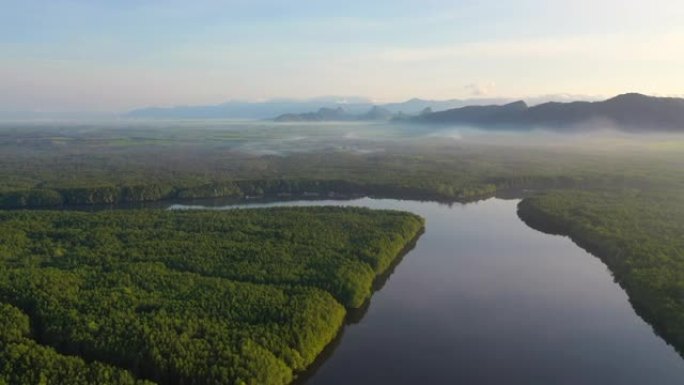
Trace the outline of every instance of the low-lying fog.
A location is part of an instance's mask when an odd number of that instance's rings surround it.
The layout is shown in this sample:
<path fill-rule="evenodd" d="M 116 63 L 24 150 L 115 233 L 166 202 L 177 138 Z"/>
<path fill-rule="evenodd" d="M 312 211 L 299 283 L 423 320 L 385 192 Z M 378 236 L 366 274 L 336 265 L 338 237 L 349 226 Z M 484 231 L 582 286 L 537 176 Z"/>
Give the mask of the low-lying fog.
<path fill-rule="evenodd" d="M 684 150 L 684 135 L 660 133 L 648 134 L 638 133 L 632 134 L 612 128 L 605 128 L 566 133 L 549 130 L 485 130 L 462 126 L 443 126 L 384 123 L 279 123 L 268 121 L 232 121 L 199 120 L 195 121 L 125 121 L 101 123 L 34 123 L 0 124 L 0 141 L 10 141 L 14 143 L 46 143 L 63 146 L 97 142 L 109 145 L 180 145 L 203 144 L 253 155 L 286 155 L 290 153 L 333 151 L 367 154 L 408 147 L 437 145 L 462 147 L 482 145 L 565 148 L 576 147 L 587 150 L 594 149 L 602 151 L 632 149 Z"/>

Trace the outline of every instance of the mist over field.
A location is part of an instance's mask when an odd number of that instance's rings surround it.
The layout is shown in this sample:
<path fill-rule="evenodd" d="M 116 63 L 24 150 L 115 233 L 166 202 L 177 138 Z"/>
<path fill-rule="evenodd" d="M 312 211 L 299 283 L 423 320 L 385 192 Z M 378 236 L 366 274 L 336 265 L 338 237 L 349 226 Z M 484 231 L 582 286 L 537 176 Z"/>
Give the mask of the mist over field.
<path fill-rule="evenodd" d="M 590 132 L 561 133 L 556 130 L 486 130 L 460 125 L 430 125 L 375 122 L 278 123 L 267 121 L 224 121 L 208 120 L 163 121 L 147 121 L 96 123 L 21 123 L 0 125 L 0 142 L 5 178 L 4 191 L 28 188 L 77 186 L 91 184 L 111 186 L 154 182 L 175 185 L 209 185 L 238 180 L 268 179 L 343 180 L 351 182 L 398 184 L 433 191 L 442 184 L 447 197 L 456 198 L 469 183 L 482 186 L 523 178 L 577 177 L 577 182 L 606 178 L 607 185 L 616 174 L 638 178 L 662 176 L 674 184 L 680 180 L 669 175 L 684 169 L 684 135 L 671 133 L 630 133 L 611 127 L 595 128 Z M 24 175 L 16 174 L 15 169 L 26 169 Z"/>
<path fill-rule="evenodd" d="M 684 139 L 684 134 L 670 133 L 627 133 L 613 125 L 595 127 L 589 132 L 571 131 L 567 133 L 539 128 L 528 130 L 490 130 L 464 125 L 428 125 L 385 122 L 370 123 L 366 122 L 280 123 L 265 121 L 227 121 L 205 120 L 165 121 L 152 120 L 148 121 L 97 122 L 7 123 L 0 124 L 1 139 L 6 146 L 13 142 L 17 144 L 51 146 L 58 150 L 96 143 L 101 145 L 123 148 L 129 144 L 135 149 L 141 149 L 147 146 L 177 146 L 178 152 L 199 146 L 254 155 L 286 155 L 292 153 L 321 152 L 329 151 L 357 153 L 362 154 L 428 145 L 457 147 L 492 145 L 515 147 L 527 147 L 572 148 L 603 151 L 619 149 L 678 149 Z"/>

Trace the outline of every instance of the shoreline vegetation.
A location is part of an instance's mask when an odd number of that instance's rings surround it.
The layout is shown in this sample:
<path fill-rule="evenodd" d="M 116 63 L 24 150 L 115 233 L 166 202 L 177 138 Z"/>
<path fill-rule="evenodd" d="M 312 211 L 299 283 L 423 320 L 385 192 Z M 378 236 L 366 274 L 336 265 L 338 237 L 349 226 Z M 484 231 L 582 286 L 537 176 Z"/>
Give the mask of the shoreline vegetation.
<path fill-rule="evenodd" d="M 14 211 L 0 212 L 0 257 L 4 266 L 0 274 L 0 298 L 1 314 L 0 383 L 4 383 L 148 384 L 140 378 L 162 384 L 288 384 L 313 363 L 321 352 L 337 337 L 350 314 L 367 304 L 375 285 L 422 233 L 424 220 L 410 213 L 352 208 L 320 207 L 178 212 L 155 210 L 127 210 L 94 212 Z"/>
<path fill-rule="evenodd" d="M 309 199 L 349 199 L 366 197 L 407 200 L 434 201 L 445 203 L 465 203 L 498 196 L 520 197 L 530 191 L 556 190 L 560 188 L 575 189 L 583 188 L 587 189 L 604 187 L 613 182 L 624 184 L 625 180 L 621 178 L 599 177 L 594 178 L 580 177 L 576 178 L 563 176 L 553 177 L 528 176 L 530 177 L 499 178 L 480 183 L 457 187 L 444 184 L 422 187 L 414 187 L 392 184 L 371 184 L 342 180 L 292 180 L 286 179 L 264 180 L 247 180 L 206 184 L 194 187 L 179 187 L 155 184 L 130 186 L 102 186 L 49 189 L 40 188 L 23 190 L 0 191 L 0 210 L 27 209 L 66 209 L 91 206 L 109 206 L 113 207 L 156 202 L 182 202 L 205 201 L 215 199 L 237 202 Z"/>
<path fill-rule="evenodd" d="M 82 187 L 59 189 L 34 189 L 0 192 L 0 209 L 53 208 L 98 205 L 116 205 L 151 202 L 204 200 L 209 199 L 229 199 L 237 201 L 272 199 L 291 199 L 295 198 L 314 199 L 330 198 L 335 199 L 364 196 L 377 196 L 407 199 L 444 201 L 444 202 L 467 201 L 483 197 L 491 197 L 497 190 L 494 184 L 478 185 L 458 190 L 443 191 L 423 189 L 400 186 L 363 184 L 338 180 L 282 180 L 262 180 L 215 183 L 183 188 L 154 184 L 150 185 Z"/>
<path fill-rule="evenodd" d="M 518 216 L 529 226 L 544 233 L 567 236 L 575 243 L 601 260 L 608 268 L 616 281 L 625 291 L 635 311 L 669 344 L 684 357 L 684 233 L 684 199 L 678 194 L 642 194 L 634 191 L 621 193 L 564 191 L 544 194 L 522 200 L 518 207 Z"/>

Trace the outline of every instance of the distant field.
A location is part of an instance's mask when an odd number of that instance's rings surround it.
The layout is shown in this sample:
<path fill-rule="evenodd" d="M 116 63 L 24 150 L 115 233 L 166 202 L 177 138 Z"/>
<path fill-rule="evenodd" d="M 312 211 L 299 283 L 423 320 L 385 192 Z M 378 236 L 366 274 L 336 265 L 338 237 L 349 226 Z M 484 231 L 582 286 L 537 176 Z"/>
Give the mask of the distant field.
<path fill-rule="evenodd" d="M 0 127 L 0 207 L 7 208 L 152 201 L 173 199 L 293 195 L 312 193 L 324 196 L 331 193 L 446 200 L 468 200 L 514 189 L 571 187 L 582 188 L 681 188 L 684 182 L 684 139 L 677 136 L 654 136 L 617 134 L 579 135 L 501 133 L 493 134 L 473 130 L 423 129 L 419 127 L 383 124 L 276 124 L 268 122 L 192 122 L 123 123 L 112 125 L 51 126 L 41 125 Z"/>

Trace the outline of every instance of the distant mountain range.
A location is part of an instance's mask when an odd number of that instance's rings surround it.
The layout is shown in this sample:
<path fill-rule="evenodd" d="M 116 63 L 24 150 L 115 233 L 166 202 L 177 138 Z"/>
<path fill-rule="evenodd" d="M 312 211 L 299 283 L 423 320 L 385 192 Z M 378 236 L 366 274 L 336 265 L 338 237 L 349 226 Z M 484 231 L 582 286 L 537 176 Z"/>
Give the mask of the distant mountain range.
<path fill-rule="evenodd" d="M 161 119 L 273 119 L 278 122 L 373 121 L 390 121 L 419 124 L 440 125 L 465 125 L 485 129 L 526 129 L 541 128 L 555 130 L 574 130 L 605 128 L 616 128 L 635 131 L 644 129 L 664 131 L 684 131 L 684 99 L 655 97 L 634 93 L 620 95 L 603 101 L 592 101 L 548 102 L 548 97 L 532 99 L 543 103 L 531 106 L 527 102 L 507 99 L 433 100 L 411 99 L 406 102 L 374 105 L 370 100 L 359 98 L 324 97 L 306 100 L 292 100 L 282 99 L 259 102 L 230 102 L 219 105 L 137 109 L 125 115 L 130 118 Z M 568 96 L 560 95 L 561 100 L 567 100 Z"/>
<path fill-rule="evenodd" d="M 511 99 L 477 99 L 461 100 L 457 99 L 437 101 L 433 100 L 413 99 L 400 103 L 376 104 L 367 99 L 355 97 L 323 97 L 305 100 L 276 99 L 258 102 L 233 101 L 217 105 L 199 106 L 154 107 L 132 110 L 123 117 L 146 119 L 273 119 L 282 115 L 288 115 L 291 120 L 297 120 L 296 115 L 301 115 L 298 121 L 321 121 L 320 117 L 326 116 L 322 120 L 338 119 L 343 120 L 356 120 L 351 115 L 362 115 L 371 113 L 374 107 L 383 108 L 375 113 L 386 110 L 393 114 L 417 115 L 426 108 L 430 108 L 436 111 L 462 107 L 468 105 L 506 103 Z"/>
<path fill-rule="evenodd" d="M 608 100 L 596 102 L 576 102 L 566 103 L 550 102 L 531 107 L 522 101 L 502 105 L 470 106 L 425 114 L 404 120 L 411 123 L 454 125 L 469 125 L 479 128 L 502 129 L 522 129 L 543 128 L 555 130 L 587 130 L 601 128 L 615 128 L 631 131 L 649 130 L 668 131 L 684 131 L 684 99 L 653 97 L 635 93 L 630 93 L 617 96 Z"/>
<path fill-rule="evenodd" d="M 312 112 L 297 114 L 289 113 L 281 115 L 274 119 L 276 122 L 313 122 L 336 121 L 387 121 L 398 118 L 407 118 L 411 115 L 406 115 L 401 112 L 394 113 L 385 107 L 373 106 L 366 112 L 359 114 L 354 114 L 349 112 L 344 108 L 340 107 L 334 108 L 321 108 L 316 112 Z"/>

